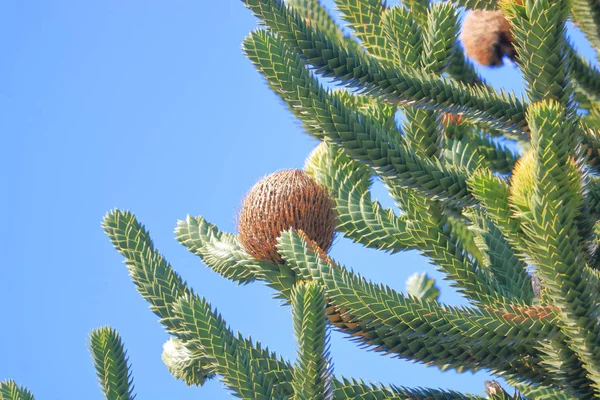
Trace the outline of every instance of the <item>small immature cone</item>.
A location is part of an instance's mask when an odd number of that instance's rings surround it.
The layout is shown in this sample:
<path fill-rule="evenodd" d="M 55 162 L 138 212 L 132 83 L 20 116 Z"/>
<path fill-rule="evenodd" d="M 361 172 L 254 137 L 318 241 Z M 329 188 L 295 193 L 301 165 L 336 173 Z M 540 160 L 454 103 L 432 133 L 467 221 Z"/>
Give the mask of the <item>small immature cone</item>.
<path fill-rule="evenodd" d="M 167 367 L 170 373 L 177 379 L 183 380 L 189 386 L 193 385 L 202 386 L 207 379 L 211 378 L 214 374 L 208 370 L 209 361 L 201 357 L 194 356 L 190 350 L 177 338 L 170 338 L 163 346 L 162 360 Z"/>
<path fill-rule="evenodd" d="M 500 395 L 504 393 L 504 391 L 501 386 L 497 381 L 493 380 L 491 381 L 485 381 L 484 384 L 486 391 L 489 395 Z"/>
<path fill-rule="evenodd" d="M 331 246 L 334 238 L 336 219 L 334 204 L 326 189 L 320 186 L 316 181 L 301 170 L 285 170 L 268 176 L 257 183 L 246 196 L 239 215 L 238 226 L 238 237 L 243 247 L 249 254 L 258 259 L 278 263 L 283 262 L 276 249 L 277 240 L 281 232 L 290 229 L 301 230 L 322 249 L 326 252 Z"/>
<path fill-rule="evenodd" d="M 505 55 L 514 61 L 516 57 L 516 52 L 513 44 L 514 39 L 510 31 L 511 27 L 509 23 L 500 11 L 478 10 L 472 10 L 466 16 L 463 25 L 461 36 L 462 42 L 468 56 L 480 64 L 487 66 L 501 66 Z"/>

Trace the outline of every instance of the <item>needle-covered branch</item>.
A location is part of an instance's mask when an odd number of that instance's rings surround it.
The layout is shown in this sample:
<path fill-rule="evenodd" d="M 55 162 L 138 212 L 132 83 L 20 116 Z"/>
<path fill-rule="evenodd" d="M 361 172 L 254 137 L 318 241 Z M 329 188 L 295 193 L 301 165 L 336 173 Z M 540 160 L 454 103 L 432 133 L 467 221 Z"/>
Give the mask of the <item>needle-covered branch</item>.
<path fill-rule="evenodd" d="M 551 384 L 553 379 L 537 371 L 536 360 L 539 356 L 533 337 L 538 334 L 542 337 L 553 334 L 545 329 L 552 329 L 552 322 L 556 317 L 551 309 L 517 306 L 509 306 L 508 310 L 485 308 L 479 310 L 444 306 L 436 302 L 428 302 L 407 298 L 382 285 L 375 285 L 337 265 L 301 234 L 291 231 L 281 234 L 279 247 L 280 252 L 302 278 L 315 280 L 325 286 L 327 296 L 335 307 L 343 311 L 348 326 L 355 325 L 363 331 L 372 330 L 378 334 L 367 338 L 367 343 L 376 346 L 376 350 L 397 354 L 403 357 L 448 368 L 465 368 L 475 371 L 482 368 L 488 368 L 516 379 L 532 380 L 544 384 Z M 503 357 L 497 357 L 497 351 L 502 351 Z M 510 346 L 501 345 L 505 341 L 511 342 Z M 415 331 L 419 332 L 418 336 L 413 335 Z"/>
<path fill-rule="evenodd" d="M 356 109 L 346 96 L 324 90 L 316 79 L 310 76 L 299 56 L 290 50 L 281 38 L 264 31 L 255 31 L 244 42 L 244 48 L 248 56 L 265 76 L 270 85 L 288 104 L 293 112 L 303 121 L 309 132 L 319 138 L 326 137 L 333 142 L 342 146 L 348 155 L 369 165 L 376 173 L 398 181 L 402 185 L 422 190 L 431 198 L 451 200 L 461 205 L 467 204 L 473 200 L 466 189 L 466 174 L 461 169 L 428 159 L 414 153 L 404 144 L 398 132 L 388 132 L 382 124 L 367 114 Z"/>
<path fill-rule="evenodd" d="M 19 386 L 12 380 L 8 380 L 6 381 L 0 382 L 0 400 L 33 400 L 35 399 L 32 393 L 28 389 L 23 386 Z"/>
<path fill-rule="evenodd" d="M 293 314 L 294 328 L 298 349 L 298 360 L 294 371 L 292 385 L 294 389 L 294 400 L 326 400 L 332 398 L 332 383 L 333 365 L 328 350 L 328 339 L 326 311 L 326 300 L 322 288 L 314 282 L 300 282 L 293 288 L 291 302 Z"/>
<path fill-rule="evenodd" d="M 91 332 L 89 340 L 90 353 L 93 359 L 99 383 L 106 400 L 132 400 L 136 397 L 133 393 L 134 388 L 128 359 L 120 337 L 115 329 L 108 327 L 102 327 Z"/>
<path fill-rule="evenodd" d="M 532 130 L 532 149 L 515 175 L 511 200 L 512 206 L 520 219 L 525 238 L 526 253 L 534 265 L 551 302 L 560 309 L 561 329 L 568 338 L 569 346 L 580 358 L 593 384 L 596 395 L 600 394 L 600 330 L 597 317 L 598 302 L 596 294 L 599 288 L 598 275 L 589 267 L 580 236 L 579 221 L 583 197 L 582 187 L 586 184 L 577 153 L 579 131 L 576 124 L 570 123 L 575 117 L 556 102 L 545 101 L 531 106 L 528 119 Z"/>
<path fill-rule="evenodd" d="M 105 230 L 117 248 L 124 256 L 135 284 L 142 295 L 150 302 L 155 313 L 161 318 L 161 322 L 169 332 L 185 342 L 199 358 L 198 362 L 206 365 L 208 371 L 226 371 L 229 375 L 222 377 L 233 392 L 243 391 L 250 394 L 248 377 L 256 377 L 257 390 L 254 395 L 274 396 L 257 398 L 276 399 L 280 396 L 288 397 L 292 395 L 293 367 L 268 350 L 233 333 L 226 325 L 224 320 L 211 308 L 209 303 L 195 295 L 183 282 L 159 253 L 155 250 L 148 233 L 131 213 L 115 210 L 107 215 L 104 222 Z M 359 382 L 333 379 L 333 399 L 350 399 L 346 393 L 359 393 L 363 399 L 379 399 L 404 397 L 416 399 L 483 399 L 480 397 L 430 389 L 414 389 L 366 385 Z M 150 286 L 150 290 L 144 290 L 144 286 Z M 159 275 L 164 279 L 156 279 Z M 150 285 L 150 279 L 155 282 Z"/>
<path fill-rule="evenodd" d="M 288 9 L 281 0 L 246 0 L 245 4 L 272 30 L 283 38 L 293 51 L 301 55 L 324 76 L 332 76 L 349 86 L 358 88 L 368 93 L 378 96 L 381 100 L 412 105 L 424 108 L 447 112 L 461 112 L 472 119 L 482 121 L 499 128 L 521 130 L 525 125 L 524 117 L 525 105 L 514 96 L 503 92 L 498 94 L 492 89 L 485 87 L 473 87 L 451 81 L 414 69 L 397 66 L 393 68 L 368 56 L 338 45 L 324 35 L 311 29 L 293 9 Z"/>

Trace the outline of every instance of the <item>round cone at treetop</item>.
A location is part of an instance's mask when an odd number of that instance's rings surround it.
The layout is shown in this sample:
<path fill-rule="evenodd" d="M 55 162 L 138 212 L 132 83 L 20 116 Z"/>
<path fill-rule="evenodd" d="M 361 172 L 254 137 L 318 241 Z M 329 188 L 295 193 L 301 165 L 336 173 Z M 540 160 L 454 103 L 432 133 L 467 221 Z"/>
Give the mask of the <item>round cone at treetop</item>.
<path fill-rule="evenodd" d="M 470 58 L 482 65 L 487 66 L 499 66 L 503 65 L 503 57 L 507 56 L 514 62 L 516 57 L 516 52 L 513 44 L 514 40 L 511 30 L 510 24 L 500 11 L 478 10 L 473 10 L 468 12 L 465 18 L 461 35 L 461 39 L 467 54 Z"/>
<path fill-rule="evenodd" d="M 290 229 L 301 230 L 323 250 L 328 251 L 333 242 L 336 223 L 336 214 L 333 200 L 326 189 L 319 185 L 316 181 L 301 170 L 296 169 L 277 172 L 265 177 L 255 184 L 245 197 L 238 219 L 238 237 L 245 250 L 254 257 L 261 260 L 279 263 L 283 261 L 276 250 L 277 239 L 282 231 Z"/>

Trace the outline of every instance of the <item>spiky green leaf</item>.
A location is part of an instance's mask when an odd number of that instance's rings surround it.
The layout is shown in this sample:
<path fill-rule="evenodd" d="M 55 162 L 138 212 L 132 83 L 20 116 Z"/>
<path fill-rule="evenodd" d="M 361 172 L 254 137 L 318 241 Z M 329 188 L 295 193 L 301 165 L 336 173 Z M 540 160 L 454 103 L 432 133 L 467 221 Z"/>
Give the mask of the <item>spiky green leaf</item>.
<path fill-rule="evenodd" d="M 298 345 L 298 360 L 294 371 L 292 385 L 294 389 L 294 400 L 323 400 L 330 399 L 333 393 L 332 381 L 333 365 L 328 350 L 328 344 L 327 321 L 325 312 L 326 306 L 326 300 L 322 288 L 314 282 L 300 282 L 293 288 L 291 301 L 293 314 L 294 329 Z"/>
<path fill-rule="evenodd" d="M 12 380 L 8 380 L 6 381 L 0 382 L 0 400 L 34 400 L 34 396 L 28 389 L 23 386 L 19 386 Z"/>
<path fill-rule="evenodd" d="M 90 352 L 92 356 L 100 386 L 106 400 L 132 400 L 136 397 L 133 392 L 134 388 L 128 358 L 120 337 L 115 329 L 108 327 L 102 327 L 91 331 L 89 339 L 89 344 Z"/>

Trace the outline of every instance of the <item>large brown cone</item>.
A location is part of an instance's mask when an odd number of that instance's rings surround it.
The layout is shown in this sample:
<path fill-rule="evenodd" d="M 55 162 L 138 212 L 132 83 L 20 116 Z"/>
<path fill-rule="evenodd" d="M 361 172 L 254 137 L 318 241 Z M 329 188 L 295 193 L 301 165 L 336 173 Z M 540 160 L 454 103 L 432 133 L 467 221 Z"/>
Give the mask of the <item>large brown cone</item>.
<path fill-rule="evenodd" d="M 278 263 L 283 262 L 276 249 L 277 239 L 281 232 L 291 228 L 304 231 L 309 238 L 317 243 L 319 247 L 326 251 L 331 247 L 334 237 L 336 218 L 334 203 L 325 189 L 317 184 L 311 177 L 299 170 L 285 170 L 268 176 L 257 183 L 246 196 L 239 216 L 238 227 L 239 240 L 246 251 L 255 258 Z"/>
<path fill-rule="evenodd" d="M 461 39 L 466 52 L 469 57 L 479 63 L 485 66 L 499 66 L 503 64 L 503 58 L 505 55 L 514 61 L 516 57 L 516 52 L 513 44 L 514 39 L 510 31 L 511 27 L 509 23 L 500 11 L 478 10 L 472 10 L 466 16 L 464 21 L 461 35 Z"/>

